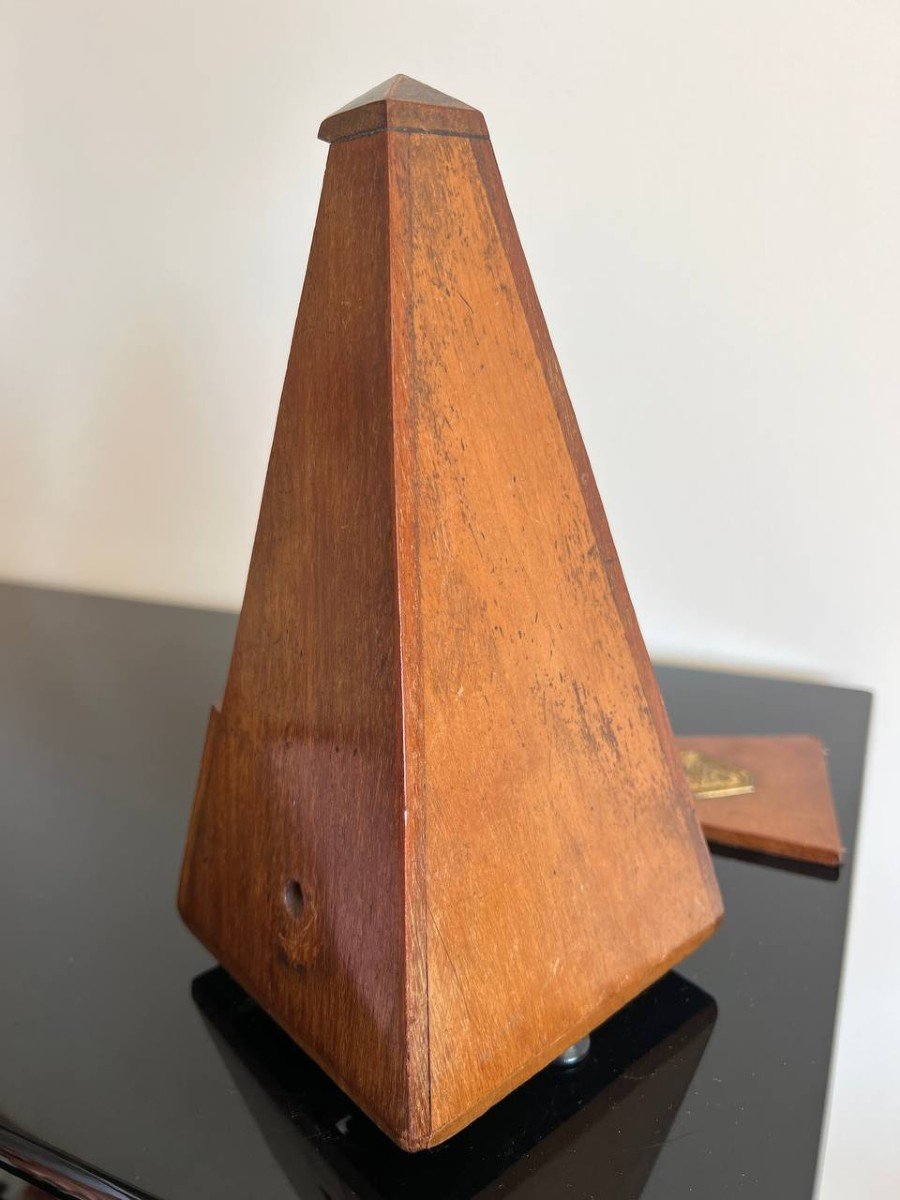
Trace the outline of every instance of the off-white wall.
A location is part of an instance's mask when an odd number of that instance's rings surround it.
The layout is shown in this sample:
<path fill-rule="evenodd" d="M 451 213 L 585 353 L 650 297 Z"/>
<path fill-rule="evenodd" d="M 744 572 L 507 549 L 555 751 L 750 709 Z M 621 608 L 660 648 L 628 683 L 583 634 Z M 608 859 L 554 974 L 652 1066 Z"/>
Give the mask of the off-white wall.
<path fill-rule="evenodd" d="M 483 107 L 649 645 L 663 655 L 772 669 L 876 688 L 878 696 L 822 1197 L 895 1196 L 900 1185 L 898 899 L 900 812 L 893 732 L 900 721 L 900 518 L 897 320 L 900 288 L 897 236 L 900 14 L 890 0 L 758 0 L 461 3 L 175 0 L 3 0 L 0 40 L 0 247 L 2 444 L 0 574 L 69 587 L 228 606 L 239 602 L 326 151 L 314 136 L 322 115 L 399 70 Z"/>

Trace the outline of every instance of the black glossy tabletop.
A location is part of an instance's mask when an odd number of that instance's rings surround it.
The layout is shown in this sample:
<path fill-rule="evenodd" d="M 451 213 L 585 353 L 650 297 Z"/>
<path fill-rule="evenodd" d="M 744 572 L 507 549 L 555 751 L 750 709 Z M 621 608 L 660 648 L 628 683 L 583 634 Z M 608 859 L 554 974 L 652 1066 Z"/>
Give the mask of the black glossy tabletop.
<path fill-rule="evenodd" d="M 503 1196 L 546 1198 L 801 1197 L 812 1195 L 826 1092 L 869 712 L 869 696 L 859 691 L 662 667 L 658 673 L 677 733 L 813 733 L 826 742 L 847 861 L 838 875 L 715 854 L 727 918 L 713 939 L 594 1035 L 590 1057 L 578 1069 L 548 1069 L 445 1145 L 413 1157 L 396 1150 L 227 977 L 181 925 L 175 909 L 177 878 L 208 709 L 220 697 L 236 621 L 232 615 L 0 586 L 0 761 L 3 767 L 0 842 L 0 1164 L 77 1197 L 150 1195 L 158 1200 L 259 1200 Z M 0 1197 L 37 1195 L 0 1170 Z"/>

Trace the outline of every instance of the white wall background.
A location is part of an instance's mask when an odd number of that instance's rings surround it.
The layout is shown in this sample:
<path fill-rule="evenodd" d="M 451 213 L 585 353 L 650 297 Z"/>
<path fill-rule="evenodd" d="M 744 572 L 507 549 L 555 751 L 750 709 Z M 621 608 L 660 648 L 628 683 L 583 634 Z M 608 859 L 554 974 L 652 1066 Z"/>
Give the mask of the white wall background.
<path fill-rule="evenodd" d="M 246 0 L 0 0 L 0 399 L 0 575 L 67 587 L 222 606 L 238 606 L 327 148 L 314 137 L 321 116 L 399 70 L 483 108 L 650 648 L 668 657 L 756 667 L 875 688 L 877 705 L 821 1197 L 896 1196 L 900 1191 L 900 896 L 896 885 L 900 822 L 895 732 L 900 722 L 900 389 L 897 129 L 900 125 L 900 10 L 889 0 L 592 0 L 473 0 L 455 6 L 403 0 Z"/>

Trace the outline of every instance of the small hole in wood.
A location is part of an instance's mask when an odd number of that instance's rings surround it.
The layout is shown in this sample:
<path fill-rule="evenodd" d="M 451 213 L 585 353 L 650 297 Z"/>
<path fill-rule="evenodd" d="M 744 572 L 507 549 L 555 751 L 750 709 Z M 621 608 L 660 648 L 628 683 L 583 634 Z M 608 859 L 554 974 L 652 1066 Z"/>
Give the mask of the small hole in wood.
<path fill-rule="evenodd" d="M 302 913 L 304 905 L 304 896 L 300 883 L 295 880 L 289 880 L 285 886 L 284 891 L 284 903 L 289 913 L 293 916 L 297 917 Z"/>

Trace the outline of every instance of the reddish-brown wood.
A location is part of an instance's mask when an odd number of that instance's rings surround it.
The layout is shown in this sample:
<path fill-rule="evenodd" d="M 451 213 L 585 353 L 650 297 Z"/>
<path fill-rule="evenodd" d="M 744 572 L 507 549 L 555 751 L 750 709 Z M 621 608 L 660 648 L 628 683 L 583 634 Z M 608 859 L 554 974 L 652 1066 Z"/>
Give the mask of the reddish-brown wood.
<path fill-rule="evenodd" d="M 829 784 L 825 747 L 818 739 L 807 735 L 759 737 L 678 737 L 678 749 L 694 750 L 730 766 L 750 770 L 755 791 L 745 795 L 712 799 L 697 798 L 696 805 L 703 831 L 711 843 L 837 867 L 844 855 Z"/>
<path fill-rule="evenodd" d="M 488 130 L 482 113 L 464 103 L 406 76 L 398 75 L 354 100 L 324 120 L 319 128 L 319 137 L 329 143 L 373 133 L 386 129 L 407 133 L 428 132 L 447 135 L 463 135 L 473 138 L 488 138 Z"/>
<path fill-rule="evenodd" d="M 228 683 L 210 724 L 182 877 L 180 907 L 187 923 L 229 970 L 394 1139 L 411 1150 L 434 1144 L 459 1129 L 653 981 L 710 934 L 722 914 L 719 892 L 565 388 L 518 241 L 481 114 L 400 76 L 322 124 L 331 146 Z"/>

